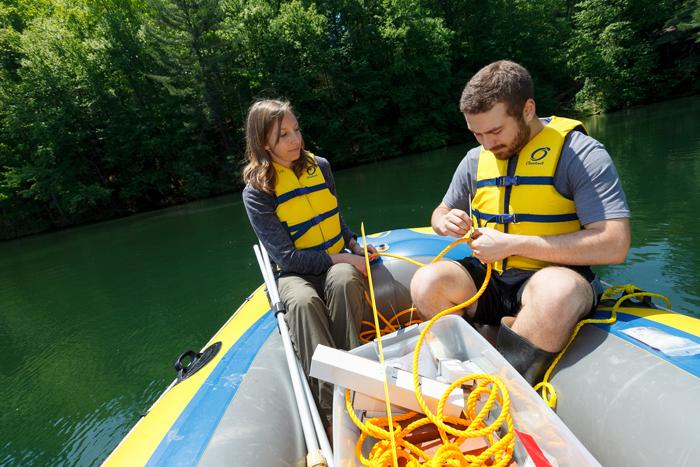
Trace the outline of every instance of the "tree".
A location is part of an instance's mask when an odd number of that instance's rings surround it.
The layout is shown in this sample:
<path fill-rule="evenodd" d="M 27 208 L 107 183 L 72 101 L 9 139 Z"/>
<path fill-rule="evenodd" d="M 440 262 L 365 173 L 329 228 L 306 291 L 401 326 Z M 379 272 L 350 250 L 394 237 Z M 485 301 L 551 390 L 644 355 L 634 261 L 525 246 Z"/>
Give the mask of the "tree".
<path fill-rule="evenodd" d="M 577 79 L 583 86 L 576 96 L 576 108 L 586 112 L 602 112 L 645 101 L 656 84 L 653 73 L 657 59 L 653 41 L 663 25 L 663 18 L 669 16 L 669 2 L 645 0 L 583 0 L 576 5 L 573 34 L 568 44 L 570 48 L 570 63 Z"/>

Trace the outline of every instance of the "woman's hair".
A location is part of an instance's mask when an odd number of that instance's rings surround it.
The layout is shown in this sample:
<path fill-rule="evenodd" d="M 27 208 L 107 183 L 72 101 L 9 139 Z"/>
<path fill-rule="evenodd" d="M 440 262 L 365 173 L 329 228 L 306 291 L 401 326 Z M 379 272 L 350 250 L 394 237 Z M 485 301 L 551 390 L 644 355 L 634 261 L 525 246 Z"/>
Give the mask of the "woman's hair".
<path fill-rule="evenodd" d="M 273 196 L 276 182 L 276 173 L 272 164 L 271 155 L 265 148 L 271 138 L 273 145 L 279 141 L 282 121 L 286 114 L 295 115 L 289 102 L 285 100 L 268 99 L 256 100 L 250 107 L 246 121 L 246 145 L 245 156 L 246 162 L 242 176 L 244 182 L 261 191 Z M 315 164 L 315 160 L 304 148 L 303 137 L 301 143 L 301 155 L 292 165 L 292 169 L 298 177 L 304 170 Z"/>

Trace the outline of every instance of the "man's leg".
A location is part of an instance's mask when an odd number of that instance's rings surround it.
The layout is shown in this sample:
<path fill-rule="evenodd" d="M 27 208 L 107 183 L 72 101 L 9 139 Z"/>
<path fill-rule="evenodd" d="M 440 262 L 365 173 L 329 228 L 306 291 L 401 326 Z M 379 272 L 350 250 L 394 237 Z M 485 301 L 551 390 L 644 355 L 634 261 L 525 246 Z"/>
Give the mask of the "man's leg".
<path fill-rule="evenodd" d="M 524 286 L 521 302 L 522 306 L 512 326 L 513 331 L 531 341 L 534 345 L 548 352 L 560 352 L 568 340 L 577 322 L 590 312 L 594 300 L 592 286 L 583 276 L 569 268 L 561 267 L 547 267 L 535 273 Z"/>
<path fill-rule="evenodd" d="M 593 303 L 593 291 L 589 282 L 582 276 L 573 270 L 562 267 L 547 267 L 535 273 L 524 286 L 521 302 L 522 306 L 516 318 L 504 316 L 497 339 L 497 348 L 503 355 L 525 378 L 531 385 L 539 382 L 557 353 L 562 350 L 569 338 L 577 322 L 589 312 Z"/>
<path fill-rule="evenodd" d="M 457 262 L 448 260 L 444 260 L 424 266 L 418 269 L 411 280 L 410 289 L 413 302 L 421 319 L 428 320 L 443 310 L 466 301 L 476 293 L 477 288 L 472 278 L 465 267 Z M 467 310 L 469 316 L 473 316 L 477 307 L 477 303 L 473 303 Z M 457 312 L 462 314 L 463 310 Z"/>

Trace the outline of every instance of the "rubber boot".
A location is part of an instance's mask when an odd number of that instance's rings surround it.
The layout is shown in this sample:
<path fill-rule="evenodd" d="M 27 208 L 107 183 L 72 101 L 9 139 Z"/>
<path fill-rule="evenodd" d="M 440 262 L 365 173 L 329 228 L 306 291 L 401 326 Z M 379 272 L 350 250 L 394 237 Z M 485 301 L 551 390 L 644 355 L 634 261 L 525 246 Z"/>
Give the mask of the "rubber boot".
<path fill-rule="evenodd" d="M 501 322 L 501 326 L 498 333 L 497 338 L 496 348 L 503 356 L 524 378 L 532 386 L 542 381 L 544 374 L 558 353 L 548 352 L 533 345 L 530 341 L 514 332 L 506 322 L 506 317 Z"/>

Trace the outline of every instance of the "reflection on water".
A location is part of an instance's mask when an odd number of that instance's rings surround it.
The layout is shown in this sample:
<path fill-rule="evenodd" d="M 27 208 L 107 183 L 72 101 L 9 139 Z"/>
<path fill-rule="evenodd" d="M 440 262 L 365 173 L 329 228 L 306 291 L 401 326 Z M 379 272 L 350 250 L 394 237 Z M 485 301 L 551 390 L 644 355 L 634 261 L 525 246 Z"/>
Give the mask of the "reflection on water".
<path fill-rule="evenodd" d="M 238 194 L 158 212 L 38 237 L 0 244 L 0 401 L 0 465 L 95 465 L 101 462 L 175 376 L 172 365 L 177 355 L 185 349 L 200 349 L 261 280 L 251 248 L 254 240 Z M 700 316 L 698 268 L 700 249 L 696 241 L 700 225 L 696 211 L 700 201 L 700 99 L 696 97 L 589 119 L 586 123 L 591 134 L 604 142 L 616 162 L 633 214 L 633 246 L 626 264 L 597 268 L 606 281 L 616 284 L 634 283 L 643 288 L 670 296 L 677 311 Z M 368 232 L 429 224 L 430 213 L 442 198 L 455 167 L 470 145 L 464 145 L 364 166 L 335 173 L 342 211 L 348 224 L 358 232 L 363 221 Z"/>

